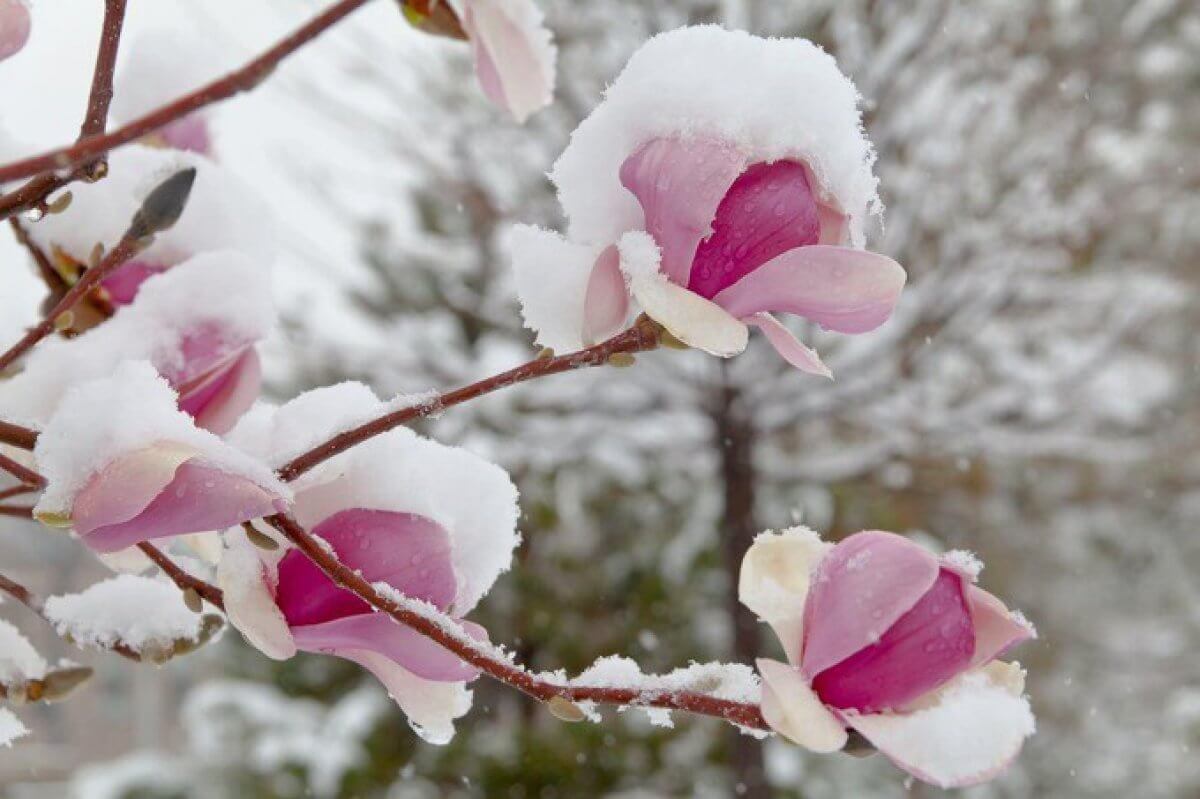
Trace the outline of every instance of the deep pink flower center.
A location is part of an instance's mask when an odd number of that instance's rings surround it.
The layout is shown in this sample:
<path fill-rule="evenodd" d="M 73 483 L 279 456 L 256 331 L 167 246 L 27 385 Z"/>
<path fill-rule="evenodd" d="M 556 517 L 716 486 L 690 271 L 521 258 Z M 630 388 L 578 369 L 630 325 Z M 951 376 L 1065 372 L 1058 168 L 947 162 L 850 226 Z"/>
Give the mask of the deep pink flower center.
<path fill-rule="evenodd" d="M 688 288 L 709 299 L 778 255 L 801 246 L 816 244 L 821 236 L 818 207 L 803 165 L 790 161 L 753 164 L 735 180 L 719 205 L 712 224 L 713 233 L 698 246 L 689 277 Z"/>
<path fill-rule="evenodd" d="M 898 619 L 879 640 L 815 676 L 812 687 L 826 705 L 865 712 L 878 712 L 901 707 L 944 684 L 968 666 L 975 648 L 975 633 L 961 577 L 948 569 L 942 569 L 933 585 L 909 611 Z"/>

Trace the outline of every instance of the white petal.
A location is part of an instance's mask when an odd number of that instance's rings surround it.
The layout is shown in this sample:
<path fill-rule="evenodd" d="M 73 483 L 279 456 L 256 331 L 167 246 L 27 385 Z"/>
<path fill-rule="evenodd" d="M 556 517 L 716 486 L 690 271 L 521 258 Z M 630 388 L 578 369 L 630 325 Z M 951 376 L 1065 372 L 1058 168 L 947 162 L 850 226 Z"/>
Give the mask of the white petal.
<path fill-rule="evenodd" d="M 1025 739 L 1035 731 L 1035 721 L 1027 698 L 1022 695 L 1024 676 L 1017 664 L 995 663 L 986 668 L 968 672 L 937 693 L 933 704 L 911 712 L 892 714 L 859 714 L 849 711 L 844 714 L 846 721 L 901 768 L 919 779 L 944 788 L 974 785 L 995 777 L 1017 756 Z"/>
<path fill-rule="evenodd" d="M 772 729 L 795 743 L 812 751 L 822 753 L 838 751 L 845 745 L 848 735 L 842 723 L 823 704 L 800 674 L 798 668 L 774 660 L 760 659 L 756 663 L 763 679 L 761 707 L 764 718 Z"/>
<path fill-rule="evenodd" d="M 268 571 L 272 568 L 260 554 L 260 550 L 248 541 L 241 530 L 229 532 L 227 539 L 228 546 L 222 556 L 217 569 L 217 580 L 224 593 L 225 610 L 229 623 L 240 631 L 249 643 L 273 659 L 286 660 L 296 654 L 296 646 L 286 620 L 276 604 L 273 592 L 267 580 Z"/>
<path fill-rule="evenodd" d="M 452 739 L 454 732 L 454 720 L 464 715 L 471 708 L 472 692 L 461 682 L 440 682 L 423 679 L 377 653 L 361 650 L 338 653 L 358 663 L 373 673 L 382 683 L 406 715 L 415 732 L 431 744 L 444 745 Z"/>
<path fill-rule="evenodd" d="M 807 528 L 795 527 L 777 534 L 769 532 L 758 535 L 743 558 L 738 585 L 739 601 L 773 628 L 779 638 L 790 661 L 798 664 L 802 639 L 804 606 L 810 583 L 810 574 L 830 546 Z"/>
<path fill-rule="evenodd" d="M 618 244 L 622 269 L 629 279 L 631 292 L 647 315 L 662 325 L 677 338 L 691 346 L 720 357 L 729 357 L 744 351 L 749 334 L 746 325 L 712 302 L 670 281 L 659 269 L 661 254 L 649 234 L 643 231 L 629 231 L 622 236 Z"/>
<path fill-rule="evenodd" d="M 529 225 L 518 225 L 513 228 L 510 244 L 517 292 L 525 325 L 536 332 L 538 344 L 564 353 L 582 348 L 587 287 L 593 266 L 604 247 L 578 244 L 567 240 L 555 232 Z"/>

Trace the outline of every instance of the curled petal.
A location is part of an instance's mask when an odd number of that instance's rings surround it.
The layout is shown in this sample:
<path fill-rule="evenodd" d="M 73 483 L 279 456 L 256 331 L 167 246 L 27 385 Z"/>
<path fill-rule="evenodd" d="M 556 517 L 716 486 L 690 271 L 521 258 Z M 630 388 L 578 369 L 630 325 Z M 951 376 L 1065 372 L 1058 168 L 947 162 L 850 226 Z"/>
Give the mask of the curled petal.
<path fill-rule="evenodd" d="M 4 60 L 21 50 L 28 40 L 31 28 L 31 17 L 29 9 L 24 0 L 0 0 L 0 60 Z"/>
<path fill-rule="evenodd" d="M 550 103 L 553 97 L 556 53 L 549 33 L 542 23 L 541 13 L 530 0 L 456 0 L 460 18 L 471 43 L 478 78 L 485 95 L 496 105 L 509 111 L 518 122 L 524 122 L 529 115 Z"/>
<path fill-rule="evenodd" d="M 796 667 L 773 660 L 759 659 L 756 664 L 763 680 L 761 707 L 764 719 L 773 730 L 797 744 L 815 752 L 824 753 L 840 750 L 847 741 L 847 733 L 839 719 L 825 707 Z"/>
<path fill-rule="evenodd" d="M 423 679 L 438 682 L 459 682 L 471 680 L 478 676 L 478 670 L 432 640 L 380 613 L 368 612 L 362 614 L 343 617 L 312 625 L 292 626 L 291 630 L 299 650 L 341 655 L 343 651 L 369 651 L 377 653 Z M 482 628 L 472 624 L 472 632 L 481 632 Z"/>
<path fill-rule="evenodd" d="M 662 269 L 669 281 L 687 287 L 695 256 L 702 240 L 712 232 L 712 224 L 722 200 L 745 167 L 745 157 L 729 144 L 714 140 L 653 139 L 624 161 L 620 169 L 621 184 L 637 197 L 644 214 L 644 229 L 650 233 L 662 249 Z"/>
<path fill-rule="evenodd" d="M 564 352 L 581 348 L 589 282 L 595 266 L 604 248 L 570 242 L 555 232 L 528 225 L 517 225 L 513 230 L 510 242 L 515 281 L 525 327 L 537 332 L 537 343 Z"/>
<path fill-rule="evenodd" d="M 815 566 L 830 547 L 808 529 L 796 527 L 777 534 L 767 533 L 759 535 L 745 554 L 740 569 L 738 589 L 739 601 L 761 619 L 770 624 L 778 637 L 790 662 L 798 664 L 803 636 L 803 621 L 805 600 L 810 587 L 810 575 Z"/>
<path fill-rule="evenodd" d="M 810 186 L 805 165 L 792 161 L 753 164 L 737 178 L 721 201 L 713 221 L 713 233 L 697 247 L 687 287 L 707 298 L 711 298 L 763 264 L 792 249 L 817 243 L 821 234 L 817 201 Z"/>
<path fill-rule="evenodd" d="M 284 499 L 247 478 L 231 474 L 171 445 L 146 448 L 116 459 L 94 476 L 76 496 L 72 509 L 73 527 L 84 542 L 95 551 L 104 553 L 116 551 L 145 540 L 225 528 L 281 509 Z"/>
<path fill-rule="evenodd" d="M 584 304 L 584 313 L 582 338 L 585 345 L 596 343 L 618 331 L 624 323 L 628 314 L 629 296 L 624 277 L 620 269 L 620 257 L 616 246 L 609 246 L 597 258 L 588 280 Z"/>
<path fill-rule="evenodd" d="M 984 590 L 972 585 L 967 588 L 967 597 L 975 631 L 976 643 L 970 667 L 974 668 L 989 663 L 1019 643 L 1036 637 L 1036 631 L 1023 617 L 1010 611 L 1001 600 Z"/>
<path fill-rule="evenodd" d="M 844 333 L 861 333 L 875 329 L 890 317 L 906 280 L 904 269 L 889 257 L 863 250 L 823 245 L 812 245 L 791 250 L 771 260 L 715 296 L 714 301 L 735 316 L 742 318 L 761 311 L 786 312 L 802 316 L 832 330 Z"/>
<path fill-rule="evenodd" d="M 274 593 L 274 570 L 260 556 L 261 551 L 247 540 L 240 530 L 229 534 L 228 540 L 229 546 L 218 564 L 217 579 L 223 592 L 226 615 L 229 621 L 250 643 L 269 657 L 285 661 L 296 653 L 297 647 L 286 620 L 276 603 Z"/>
<path fill-rule="evenodd" d="M 383 685 L 407 716 L 411 726 L 423 739 L 432 744 L 443 745 L 450 741 L 454 732 L 453 721 L 464 715 L 471 708 L 472 694 L 462 682 L 437 682 L 420 678 L 400 665 L 375 652 L 364 650 L 348 650 L 337 653 L 342 657 L 357 663 L 371 672 Z"/>
<path fill-rule="evenodd" d="M 842 715 L 846 721 L 903 770 L 924 781 L 943 788 L 963 787 L 987 781 L 1002 772 L 1018 754 L 1025 739 L 1035 731 L 1035 721 L 1027 699 L 1021 695 L 1023 680 L 1011 674 L 1013 666 L 994 664 L 997 668 L 980 669 L 965 674 L 938 695 L 933 705 L 908 713 L 864 714 L 848 711 Z"/>
<path fill-rule="evenodd" d="M 255 348 L 247 348 L 235 361 L 201 389 L 202 393 L 199 397 L 190 396 L 186 398 L 195 406 L 194 411 L 185 406 L 181 396 L 181 408 L 194 416 L 197 426 L 222 435 L 231 430 L 243 413 L 251 407 L 259 395 L 261 386 L 261 363 Z"/>
<path fill-rule="evenodd" d="M 336 513 L 312 528 L 312 533 L 328 543 L 342 562 L 371 582 L 384 582 L 412 598 L 427 601 L 439 608 L 447 608 L 455 597 L 457 585 L 451 558 L 450 540 L 445 529 L 428 518 L 412 514 L 354 508 Z M 339 587 L 300 551 L 292 550 L 279 564 L 278 604 L 291 626 L 314 625 L 351 615 L 372 613 L 370 606 L 351 592 Z"/>
<path fill-rule="evenodd" d="M 943 569 L 929 591 L 888 629 L 881 639 L 815 676 L 812 682 L 813 688 L 825 703 L 836 708 L 875 712 L 902 707 L 946 683 L 968 667 L 975 649 L 975 636 L 961 576 Z"/>
<path fill-rule="evenodd" d="M 881 639 L 884 633 L 931 588 L 939 573 L 939 565 L 936 557 L 918 545 L 898 535 L 878 530 L 853 534 L 835 546 L 818 565 L 805 609 L 805 642 L 801 665 L 806 676 L 814 676 Z"/>
<path fill-rule="evenodd" d="M 821 376 L 833 380 L 832 371 L 824 363 L 816 352 L 799 341 L 792 332 L 770 314 L 761 312 L 744 318 L 743 322 L 762 331 L 768 341 L 776 351 L 787 363 L 804 372 Z"/>

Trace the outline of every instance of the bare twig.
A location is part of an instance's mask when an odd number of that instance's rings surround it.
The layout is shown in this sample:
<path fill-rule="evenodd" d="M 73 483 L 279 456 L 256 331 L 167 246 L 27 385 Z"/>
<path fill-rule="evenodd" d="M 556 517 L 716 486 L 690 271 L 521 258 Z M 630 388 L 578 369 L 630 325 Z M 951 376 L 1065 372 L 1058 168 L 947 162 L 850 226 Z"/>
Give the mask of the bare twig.
<path fill-rule="evenodd" d="M 719 698 L 701 692 L 683 691 L 654 693 L 638 687 L 605 687 L 564 685 L 545 679 L 508 660 L 496 657 L 490 649 L 471 642 L 468 636 L 456 636 L 438 621 L 416 612 L 379 594 L 372 585 L 357 572 L 349 568 L 289 516 L 278 514 L 265 519 L 317 565 L 338 586 L 355 594 L 379 611 L 386 613 L 396 621 L 424 635 L 495 679 L 543 702 L 559 699 L 574 702 L 588 701 L 607 704 L 645 706 L 678 710 L 717 717 L 744 727 L 763 730 L 769 729 L 758 705 Z"/>
<path fill-rule="evenodd" d="M 33 450 L 36 444 L 38 433 L 31 429 L 12 423 L 0 420 L 0 442 L 26 450 Z"/>
<path fill-rule="evenodd" d="M 654 322 L 643 316 L 630 328 L 596 345 L 576 352 L 548 358 L 538 358 L 514 368 L 463 387 L 440 394 L 422 403 L 386 414 L 335 436 L 291 460 L 278 471 L 281 479 L 290 481 L 322 462 L 366 440 L 410 421 L 429 415 L 509 386 L 535 379 L 578 369 L 606 364 L 615 355 L 626 355 L 656 348 L 660 340 L 660 330 Z"/>
<path fill-rule="evenodd" d="M 0 452 L 0 469 L 7 472 L 27 485 L 36 488 L 41 488 L 44 484 L 44 478 L 38 473 Z"/>
<path fill-rule="evenodd" d="M 5 218 L 25 207 L 32 207 L 31 200 L 40 191 L 42 197 L 66 182 L 55 176 L 55 171 L 74 170 L 119 146 L 129 143 L 197 110 L 253 88 L 266 78 L 279 63 L 364 4 L 368 0 L 340 0 L 254 59 L 240 68 L 111 132 L 89 136 L 73 145 L 54 150 L 0 167 L 0 182 L 29 178 L 40 183 L 36 189 L 27 184 L 10 195 L 0 198 L 0 218 Z"/>
<path fill-rule="evenodd" d="M 18 485 L 0 491 L 0 500 L 9 498 L 32 492 L 37 490 L 34 486 L 26 485 Z"/>
<path fill-rule="evenodd" d="M 219 609 L 224 609 L 223 594 L 220 589 L 206 582 L 187 573 L 177 565 L 164 553 L 156 547 L 148 542 L 141 542 L 136 546 L 182 590 L 192 589 L 202 598 Z"/>
<path fill-rule="evenodd" d="M 27 505 L 6 505 L 0 504 L 0 516 L 4 516 L 27 519 L 33 520 L 33 506 Z"/>

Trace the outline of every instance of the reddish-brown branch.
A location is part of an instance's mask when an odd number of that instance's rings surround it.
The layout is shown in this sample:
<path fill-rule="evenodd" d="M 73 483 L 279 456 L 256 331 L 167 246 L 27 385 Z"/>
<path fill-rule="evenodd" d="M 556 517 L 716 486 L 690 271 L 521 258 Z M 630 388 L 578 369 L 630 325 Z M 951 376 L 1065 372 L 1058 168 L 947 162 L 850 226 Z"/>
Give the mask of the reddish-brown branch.
<path fill-rule="evenodd" d="M 281 479 L 290 481 L 322 462 L 366 440 L 403 424 L 518 383 L 582 368 L 603 365 L 615 355 L 636 353 L 657 348 L 660 338 L 659 327 L 644 315 L 630 328 L 594 346 L 575 352 L 554 357 L 536 359 L 504 372 L 451 391 L 440 394 L 425 402 L 389 413 L 337 435 L 291 460 L 278 471 Z"/>
<path fill-rule="evenodd" d="M 44 486 L 45 482 L 43 477 L 38 473 L 0 452 L 0 469 L 7 472 L 29 486 L 37 488 Z"/>
<path fill-rule="evenodd" d="M 16 217 L 11 217 L 8 221 L 16 239 L 29 253 L 34 262 L 40 277 L 50 293 L 52 297 L 65 293 L 68 288 L 67 283 L 55 268 L 46 254 L 31 238 L 27 230 Z"/>
<path fill-rule="evenodd" d="M 9 422 L 0 421 L 0 442 L 23 449 L 32 450 L 36 444 L 38 433 L 31 429 Z"/>
<path fill-rule="evenodd" d="M 653 693 L 640 688 L 570 686 L 547 680 L 507 660 L 499 658 L 486 649 L 450 632 L 438 622 L 379 594 L 372 585 L 357 572 L 346 566 L 289 516 L 279 514 L 265 519 L 317 565 L 337 585 L 352 592 L 374 607 L 439 644 L 491 677 L 543 702 L 559 697 L 573 702 L 588 701 L 607 704 L 646 706 L 679 710 L 721 718 L 730 722 L 754 729 L 768 729 L 759 707 L 754 704 L 721 699 L 702 693 L 685 691 Z"/>
<path fill-rule="evenodd" d="M 164 553 L 156 547 L 148 542 L 141 542 L 136 546 L 182 590 L 192 589 L 203 599 L 219 609 L 224 609 L 223 594 L 220 589 L 208 583 L 185 572 Z"/>
<path fill-rule="evenodd" d="M 17 496 L 35 491 L 35 487 L 28 485 L 18 485 L 0 491 L 0 500 L 7 499 Z"/>
<path fill-rule="evenodd" d="M 4 516 L 28 519 L 33 519 L 33 506 L 27 505 L 0 505 L 0 516 Z"/>
<path fill-rule="evenodd" d="M 256 87 L 284 59 L 363 5 L 368 0 L 340 0 L 244 66 L 113 131 L 88 137 L 73 145 L 50 151 L 0 167 L 0 183 L 35 176 L 43 180 L 53 171 L 72 170 L 119 146 L 129 143 L 197 110 Z M 0 198 L 0 215 L 7 216 L 14 212 L 7 205 L 6 198 Z"/>

